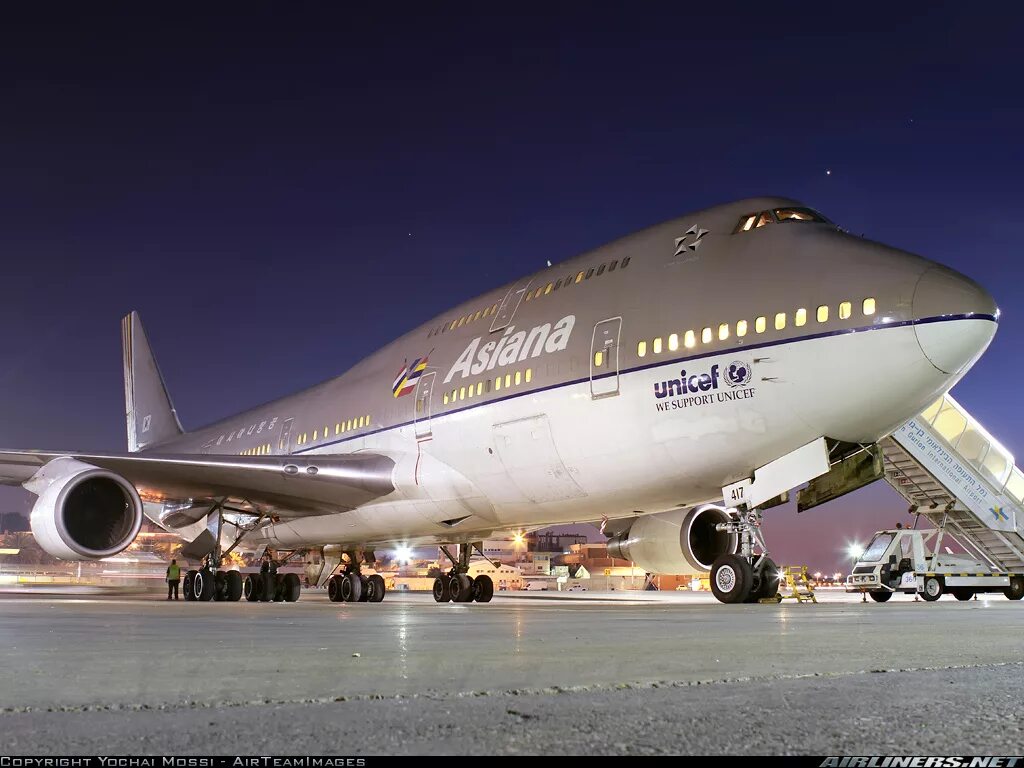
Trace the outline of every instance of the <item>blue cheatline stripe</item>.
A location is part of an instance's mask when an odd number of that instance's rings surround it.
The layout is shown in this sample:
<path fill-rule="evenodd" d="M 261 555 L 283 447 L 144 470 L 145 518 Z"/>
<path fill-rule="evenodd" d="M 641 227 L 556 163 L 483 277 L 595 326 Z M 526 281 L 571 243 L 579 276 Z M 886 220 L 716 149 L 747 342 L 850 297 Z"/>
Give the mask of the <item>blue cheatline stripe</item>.
<path fill-rule="evenodd" d="M 431 416 L 432 420 L 521 397 L 579 384 L 651 369 L 735 353 L 739 353 L 836 336 L 935 323 L 971 319 L 998 322 L 995 315 L 980 313 L 962 313 L 886 323 L 882 324 L 830 331 L 764 342 L 653 362 L 594 377 L 585 377 L 518 392 L 483 402 L 476 403 Z M 400 424 L 383 427 L 357 435 L 319 444 L 310 448 L 294 451 L 291 455 L 296 455 L 414 425 L 415 421 L 411 420 Z"/>

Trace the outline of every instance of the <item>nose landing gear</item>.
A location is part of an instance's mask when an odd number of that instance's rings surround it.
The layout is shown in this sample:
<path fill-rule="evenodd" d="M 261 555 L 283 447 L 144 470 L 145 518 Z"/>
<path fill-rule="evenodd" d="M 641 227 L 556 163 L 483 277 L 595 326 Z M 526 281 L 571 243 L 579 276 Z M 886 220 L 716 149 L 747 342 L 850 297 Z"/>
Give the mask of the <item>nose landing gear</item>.
<path fill-rule="evenodd" d="M 727 522 L 717 524 L 717 530 L 736 535 L 739 541 L 739 552 L 735 554 L 724 554 L 715 559 L 711 571 L 711 589 L 717 599 L 724 603 L 754 603 L 764 599 L 772 599 L 777 595 L 779 579 L 777 566 L 767 555 L 767 548 L 761 530 L 762 515 L 760 510 L 754 509 L 749 511 L 731 510 L 730 514 L 732 518 Z"/>

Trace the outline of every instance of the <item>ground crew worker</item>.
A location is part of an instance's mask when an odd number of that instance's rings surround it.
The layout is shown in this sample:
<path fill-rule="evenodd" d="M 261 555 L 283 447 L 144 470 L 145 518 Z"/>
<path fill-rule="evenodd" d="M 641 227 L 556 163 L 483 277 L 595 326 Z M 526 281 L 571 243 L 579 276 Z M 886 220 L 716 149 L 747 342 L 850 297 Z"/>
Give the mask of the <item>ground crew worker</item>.
<path fill-rule="evenodd" d="M 168 585 L 168 593 L 167 600 L 171 600 L 173 595 L 173 599 L 178 600 L 178 592 L 180 577 L 180 566 L 177 564 L 176 559 L 172 559 L 171 563 L 168 567 L 166 573 L 166 578 Z"/>
<path fill-rule="evenodd" d="M 277 564 L 268 550 L 263 554 L 263 560 L 260 571 L 264 589 L 264 599 L 267 601 L 273 601 L 276 591 L 276 586 Z"/>

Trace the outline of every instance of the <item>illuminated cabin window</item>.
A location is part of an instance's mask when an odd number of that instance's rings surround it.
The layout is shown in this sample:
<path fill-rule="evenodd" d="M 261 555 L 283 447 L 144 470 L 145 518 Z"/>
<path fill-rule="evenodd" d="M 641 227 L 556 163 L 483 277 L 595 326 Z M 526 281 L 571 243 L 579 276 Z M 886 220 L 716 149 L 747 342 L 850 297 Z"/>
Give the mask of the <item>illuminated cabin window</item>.
<path fill-rule="evenodd" d="M 532 297 L 533 296 L 532 291 L 527 291 L 524 297 L 524 301 L 527 302 L 531 301 Z"/>
<path fill-rule="evenodd" d="M 482 310 L 478 310 L 475 315 L 474 317 L 474 321 L 479 320 L 482 314 Z"/>
<path fill-rule="evenodd" d="M 461 386 L 459 392 L 459 399 L 460 401 L 465 399 L 466 397 L 466 390 L 465 386 Z"/>
<path fill-rule="evenodd" d="M 443 404 L 446 405 L 449 403 L 449 396 L 447 392 L 443 394 Z"/>
<path fill-rule="evenodd" d="M 525 374 L 525 379 L 526 383 L 530 383 L 532 380 L 532 368 L 527 368 Z"/>
<path fill-rule="evenodd" d="M 457 325 L 457 327 L 461 327 L 465 324 L 467 319 L 466 316 L 462 316 L 464 317 L 461 317 Z"/>
<path fill-rule="evenodd" d="M 597 368 L 601 367 L 603 363 L 604 355 L 603 350 L 599 350 L 594 353 L 594 367 Z"/>
<path fill-rule="evenodd" d="M 713 333 L 711 327 L 706 327 L 702 329 L 701 335 L 701 339 L 702 343 L 707 344 L 711 342 L 713 338 Z"/>
<path fill-rule="evenodd" d="M 492 314 L 497 311 L 498 305 L 496 302 L 495 304 L 493 304 L 491 308 L 491 312 Z"/>
<path fill-rule="evenodd" d="M 637 347 L 637 355 L 642 358 L 646 356 L 647 352 L 647 341 L 639 341 Z"/>
<path fill-rule="evenodd" d="M 719 325 L 718 334 L 719 340 L 727 340 L 730 334 L 729 329 L 729 324 L 724 323 Z"/>
<path fill-rule="evenodd" d="M 476 389 L 476 393 L 479 397 L 483 392 L 483 382 L 481 381 L 482 382 L 478 382 Z"/>
<path fill-rule="evenodd" d="M 552 292 L 553 288 L 553 283 L 549 282 L 546 287 L 544 291 L 544 295 L 546 295 Z"/>
<path fill-rule="evenodd" d="M 314 430 L 312 440 L 315 441 L 318 439 L 318 431 L 316 430 Z"/>
<path fill-rule="evenodd" d="M 628 257 L 623 258 L 620 265 L 623 269 L 627 267 L 631 259 L 631 257 L 626 256 Z"/>
<path fill-rule="evenodd" d="M 500 391 L 502 387 L 502 380 L 500 376 L 495 379 L 494 385 L 495 391 Z"/>
<path fill-rule="evenodd" d="M 618 260 L 613 260 L 610 264 L 608 270 L 609 272 L 613 272 L 616 268 L 618 263 Z"/>
<path fill-rule="evenodd" d="M 807 320 L 807 312 L 805 308 L 798 308 L 795 314 L 795 318 L 794 322 L 796 326 L 800 327 L 805 325 Z"/>
<path fill-rule="evenodd" d="M 508 388 L 512 386 L 512 379 L 511 374 L 506 374 L 504 378 L 504 384 L 506 388 Z"/>
<path fill-rule="evenodd" d="M 652 350 L 654 354 L 660 354 L 662 351 L 662 341 L 661 337 L 658 337 L 653 340 Z"/>
<path fill-rule="evenodd" d="M 840 302 L 839 309 L 839 318 L 844 320 L 850 318 L 852 314 L 852 305 L 850 301 Z"/>
<path fill-rule="evenodd" d="M 458 321 L 457 320 L 453 320 L 450 325 L 448 329 L 454 330 L 457 325 Z"/>
<path fill-rule="evenodd" d="M 696 343 L 696 338 L 695 334 L 693 330 L 687 330 L 684 336 L 684 346 L 687 348 L 693 348 Z"/>
<path fill-rule="evenodd" d="M 335 435 L 339 435 L 341 432 L 341 424 L 337 422 L 335 429 Z"/>
<path fill-rule="evenodd" d="M 596 274 L 596 276 L 600 276 L 604 273 L 606 266 L 605 264 L 601 264 L 598 268 Z"/>
<path fill-rule="evenodd" d="M 755 332 L 759 334 L 765 332 L 766 328 L 766 316 L 760 316 L 755 319 Z"/>
<path fill-rule="evenodd" d="M 737 337 L 743 337 L 747 334 L 748 330 L 748 324 L 746 320 L 737 321 L 736 332 Z"/>
<path fill-rule="evenodd" d="M 816 314 L 817 321 L 820 323 L 824 323 L 828 321 L 829 313 L 829 309 L 828 305 L 821 305 L 817 307 Z"/>
<path fill-rule="evenodd" d="M 866 317 L 874 314 L 876 310 L 876 302 L 874 298 L 865 298 L 863 301 L 863 313 Z"/>
<path fill-rule="evenodd" d="M 578 283 L 582 281 L 584 277 L 584 271 L 580 271 L 576 276 L 575 281 L 573 282 Z"/>
<path fill-rule="evenodd" d="M 544 287 L 542 286 L 537 289 L 535 293 L 534 298 L 538 298 L 542 295 L 544 291 Z"/>
<path fill-rule="evenodd" d="M 668 338 L 668 347 L 670 351 L 674 351 L 678 350 L 679 346 L 679 338 L 678 334 L 672 333 Z"/>
<path fill-rule="evenodd" d="M 786 325 L 786 313 L 777 313 L 775 316 L 775 320 L 774 325 L 776 330 L 781 330 L 785 329 Z"/>
<path fill-rule="evenodd" d="M 475 388 L 473 384 L 469 385 L 468 390 L 467 397 L 471 400 L 474 396 L 474 392 Z"/>
<path fill-rule="evenodd" d="M 522 376 L 520 371 L 516 371 L 515 374 L 515 385 L 520 385 Z"/>

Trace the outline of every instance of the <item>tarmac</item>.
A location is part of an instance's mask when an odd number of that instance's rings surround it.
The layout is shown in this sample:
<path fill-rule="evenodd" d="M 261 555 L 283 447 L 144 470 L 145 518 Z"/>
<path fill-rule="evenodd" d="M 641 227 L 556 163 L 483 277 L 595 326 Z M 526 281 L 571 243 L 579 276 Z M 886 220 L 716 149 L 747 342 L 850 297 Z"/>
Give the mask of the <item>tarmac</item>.
<path fill-rule="evenodd" d="M 0 596 L 0 754 L 240 754 L 244 755 L 511 754 L 1021 754 L 1024 727 L 1016 714 L 1024 697 L 1024 604 L 995 595 L 962 604 L 947 596 L 932 604 L 897 595 L 886 604 L 861 603 L 856 596 L 820 591 L 818 604 L 720 606 L 710 595 L 679 593 L 509 593 L 488 604 L 435 604 L 429 595 L 392 593 L 381 604 L 331 604 L 320 591 L 306 591 L 299 603 L 168 603 L 154 596 L 57 595 L 26 591 Z"/>

